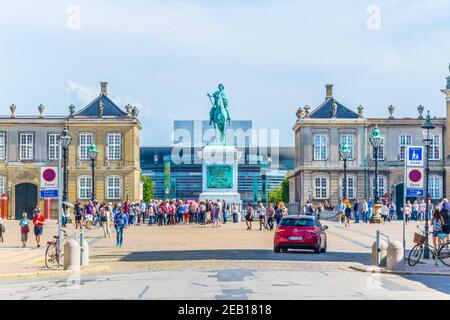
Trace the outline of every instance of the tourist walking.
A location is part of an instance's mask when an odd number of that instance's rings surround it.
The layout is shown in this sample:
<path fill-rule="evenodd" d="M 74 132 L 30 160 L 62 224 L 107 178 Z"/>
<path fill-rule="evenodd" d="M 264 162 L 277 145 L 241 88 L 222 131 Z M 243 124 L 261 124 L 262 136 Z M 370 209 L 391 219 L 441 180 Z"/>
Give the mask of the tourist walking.
<path fill-rule="evenodd" d="M 213 227 L 220 227 L 220 218 L 221 210 L 220 202 L 217 202 L 214 207 L 213 212 Z"/>
<path fill-rule="evenodd" d="M 75 227 L 76 229 L 80 228 L 81 230 L 82 226 L 82 222 L 83 210 L 79 201 L 77 201 L 74 206 L 74 211 Z"/>
<path fill-rule="evenodd" d="M 39 249 L 40 245 L 41 237 L 43 233 L 43 228 L 45 223 L 45 219 L 42 214 L 42 212 L 39 212 L 39 214 L 33 218 L 34 229 L 34 233 L 36 241 L 37 246 Z"/>
<path fill-rule="evenodd" d="M 232 210 L 232 215 L 233 223 L 238 223 L 239 221 L 239 219 L 238 214 L 239 216 L 238 208 L 236 204 L 236 203 L 233 202 L 231 210 Z"/>
<path fill-rule="evenodd" d="M 138 205 L 137 204 L 138 218 L 138 224 L 145 224 L 146 212 L 146 205 L 144 201 L 142 200 L 141 199 Z"/>
<path fill-rule="evenodd" d="M 126 214 L 123 209 L 124 208 L 120 208 L 118 213 L 114 216 L 114 226 L 116 230 L 116 247 L 122 247 L 123 245 L 124 235 L 124 231 L 125 227 L 128 223 L 128 218 Z"/>
<path fill-rule="evenodd" d="M 344 209 L 345 219 L 345 227 L 350 227 L 350 222 L 352 213 L 352 209 L 350 204 L 347 204 L 345 210 Z"/>
<path fill-rule="evenodd" d="M 100 223 L 103 229 L 104 235 L 105 238 L 109 238 L 111 235 L 110 223 L 111 219 L 111 214 L 110 210 L 108 206 L 105 206 L 100 209 Z"/>
<path fill-rule="evenodd" d="M 251 230 L 252 229 L 253 213 L 253 208 L 251 203 L 249 201 L 247 208 L 247 212 L 245 216 L 246 223 L 247 227 L 247 230 Z"/>
<path fill-rule="evenodd" d="M 381 209 L 381 216 L 383 220 L 383 224 L 389 219 L 390 222 L 389 215 L 389 210 L 387 204 L 383 203 Z"/>
<path fill-rule="evenodd" d="M 25 213 L 22 213 L 22 217 L 19 222 L 19 223 L 21 234 L 22 247 L 25 248 L 28 240 L 28 236 L 30 231 L 30 227 L 31 222 L 28 218 L 27 213 L 23 212 Z"/>
<path fill-rule="evenodd" d="M 273 230 L 274 226 L 273 222 L 275 214 L 275 210 L 273 205 L 272 202 L 269 206 L 268 213 L 267 217 L 268 216 L 267 220 L 268 222 L 268 226 L 270 230 Z"/>
<path fill-rule="evenodd" d="M 443 241 L 439 239 L 439 234 L 443 234 L 443 228 L 444 220 L 439 209 L 435 209 L 431 222 L 433 228 L 432 231 L 433 244 L 435 248 L 439 248 L 439 246 L 443 244 Z"/>
<path fill-rule="evenodd" d="M 258 211 L 260 229 L 259 230 L 261 231 L 263 227 L 267 230 L 266 219 L 266 209 L 261 201 L 259 204 Z"/>
<path fill-rule="evenodd" d="M 359 213 L 360 207 L 359 203 L 357 199 L 356 198 L 354 204 L 353 209 L 354 213 L 355 223 L 359 223 L 360 218 Z"/>
<path fill-rule="evenodd" d="M 449 241 L 450 227 L 450 215 L 449 217 L 450 211 L 450 204 L 448 201 L 448 199 L 444 198 L 441 207 L 441 215 L 443 220 L 442 225 L 442 233 L 446 234 L 447 236 L 447 241 Z"/>
<path fill-rule="evenodd" d="M 369 212 L 368 211 L 368 203 L 366 199 L 367 198 L 363 198 L 362 205 L 361 203 L 362 219 L 363 223 L 368 223 L 368 216 Z"/>
<path fill-rule="evenodd" d="M 275 210 L 275 218 L 277 226 L 279 225 L 281 220 L 283 216 L 283 212 L 282 207 L 281 208 L 279 201 L 276 205 Z"/>

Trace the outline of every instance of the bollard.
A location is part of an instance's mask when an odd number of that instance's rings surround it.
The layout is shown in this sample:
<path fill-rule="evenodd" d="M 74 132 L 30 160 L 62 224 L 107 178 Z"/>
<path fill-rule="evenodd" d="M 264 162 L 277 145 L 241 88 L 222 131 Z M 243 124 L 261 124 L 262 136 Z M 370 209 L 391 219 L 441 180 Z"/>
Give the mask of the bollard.
<path fill-rule="evenodd" d="M 78 242 L 73 239 L 69 239 L 64 245 L 64 259 L 63 266 L 64 270 L 79 271 L 80 267 L 80 248 Z"/>
<path fill-rule="evenodd" d="M 387 248 L 387 269 L 395 271 L 401 269 L 403 264 L 404 255 L 402 243 L 398 241 L 394 241 L 390 242 Z"/>
<path fill-rule="evenodd" d="M 84 266 L 88 266 L 89 264 L 89 245 L 87 241 L 83 238 L 81 250 L 81 265 Z"/>
<path fill-rule="evenodd" d="M 380 249 L 378 252 L 377 247 L 377 241 L 374 241 L 373 245 L 372 246 L 372 265 L 383 267 L 387 266 L 386 265 L 387 248 L 388 246 L 387 242 L 383 240 L 380 240 Z M 378 262 L 378 256 L 379 258 L 379 265 Z"/>

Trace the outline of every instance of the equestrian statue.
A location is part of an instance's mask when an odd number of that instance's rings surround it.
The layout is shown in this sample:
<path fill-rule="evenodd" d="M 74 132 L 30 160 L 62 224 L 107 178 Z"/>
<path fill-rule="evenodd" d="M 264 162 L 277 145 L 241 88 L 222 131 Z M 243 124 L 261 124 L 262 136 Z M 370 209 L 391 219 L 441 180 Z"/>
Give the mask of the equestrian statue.
<path fill-rule="evenodd" d="M 224 84 L 219 84 L 218 90 L 212 94 L 207 94 L 212 104 L 212 107 L 210 111 L 210 125 L 213 125 L 215 130 L 216 143 L 224 145 L 226 144 L 226 132 L 227 126 L 231 125 L 231 121 L 230 114 L 228 110 L 228 100 L 224 88 Z"/>

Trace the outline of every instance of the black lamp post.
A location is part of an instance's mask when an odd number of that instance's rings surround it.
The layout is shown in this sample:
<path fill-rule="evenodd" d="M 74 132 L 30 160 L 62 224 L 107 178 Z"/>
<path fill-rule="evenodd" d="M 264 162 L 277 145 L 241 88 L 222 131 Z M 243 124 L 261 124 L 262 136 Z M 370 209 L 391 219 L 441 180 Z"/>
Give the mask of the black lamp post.
<path fill-rule="evenodd" d="M 430 110 L 426 117 L 426 122 L 421 126 L 423 133 L 423 142 L 426 148 L 426 154 L 425 159 L 426 159 L 425 182 L 425 191 L 426 203 L 425 226 L 425 238 L 426 244 L 428 244 L 429 236 L 429 221 L 428 217 L 429 209 L 429 174 L 430 170 L 429 163 L 429 154 L 431 145 L 433 141 L 433 131 L 435 127 L 431 122 Z M 424 257 L 425 259 L 429 259 L 430 256 L 429 247 L 425 244 Z"/>
<path fill-rule="evenodd" d="M 95 144 L 91 144 L 88 148 L 88 150 L 87 152 L 89 157 L 91 161 L 92 179 L 92 186 L 91 190 L 92 190 L 91 196 L 91 200 L 94 201 L 95 199 L 95 165 L 98 153 L 99 153 L 99 151 L 96 146 Z"/>
<path fill-rule="evenodd" d="M 68 150 L 69 146 L 72 140 L 72 138 L 70 135 L 67 127 L 65 127 L 62 133 L 59 137 L 59 142 L 62 149 L 63 163 L 63 194 L 62 198 L 63 204 L 64 209 L 65 207 L 64 203 L 68 201 L 68 164 L 67 166 Z"/>
<path fill-rule="evenodd" d="M 373 210 L 376 209 L 370 221 L 372 223 L 381 223 L 381 215 L 379 214 L 379 210 L 381 206 L 379 199 L 378 188 L 378 164 L 379 148 L 382 143 L 384 139 L 377 126 L 370 135 L 369 139 L 373 147 L 374 152 L 375 172 L 374 183 L 375 181 L 374 190 L 374 201 Z"/>
<path fill-rule="evenodd" d="M 341 159 L 343 160 L 344 164 L 344 172 L 343 191 L 343 199 L 346 200 L 347 196 L 347 161 L 351 153 L 351 151 L 350 147 L 346 144 L 341 144 L 339 151 Z"/>

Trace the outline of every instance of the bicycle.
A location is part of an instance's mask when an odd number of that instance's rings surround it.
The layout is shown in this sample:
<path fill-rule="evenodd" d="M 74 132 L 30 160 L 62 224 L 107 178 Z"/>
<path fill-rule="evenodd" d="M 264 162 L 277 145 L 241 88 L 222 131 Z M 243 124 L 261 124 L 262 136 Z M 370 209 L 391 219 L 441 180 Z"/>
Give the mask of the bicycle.
<path fill-rule="evenodd" d="M 63 260 L 64 255 L 63 250 L 64 242 L 66 238 L 68 238 L 66 231 L 62 230 L 61 230 L 64 236 L 64 240 L 61 244 L 61 247 L 58 246 L 59 242 L 58 239 L 60 238 L 57 236 L 52 237 L 56 240 L 48 241 L 47 243 L 47 247 L 45 253 L 45 266 L 48 268 L 55 266 L 57 267 L 61 267 Z"/>
<path fill-rule="evenodd" d="M 425 241 L 426 239 L 424 235 L 425 234 L 422 230 L 421 233 L 415 233 L 413 242 L 417 244 L 412 248 L 409 254 L 408 259 L 408 266 L 415 266 L 419 262 L 422 257 L 423 252 L 426 245 L 428 247 L 437 266 L 437 258 L 446 266 L 450 267 L 450 241 L 448 241 L 436 248 Z M 439 239 L 443 239 L 448 236 L 445 234 L 438 234 Z"/>

